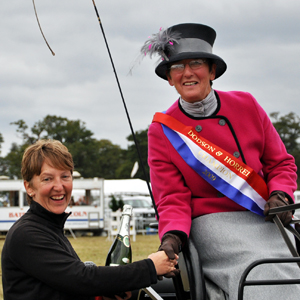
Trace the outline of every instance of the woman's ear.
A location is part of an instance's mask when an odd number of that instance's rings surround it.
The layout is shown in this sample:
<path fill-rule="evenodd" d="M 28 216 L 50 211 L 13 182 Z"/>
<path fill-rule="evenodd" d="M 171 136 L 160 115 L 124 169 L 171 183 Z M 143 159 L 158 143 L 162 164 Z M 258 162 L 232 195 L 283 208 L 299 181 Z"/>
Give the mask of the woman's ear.
<path fill-rule="evenodd" d="M 212 67 L 210 78 L 211 81 L 215 79 L 216 73 L 216 64 L 213 64 Z"/>
<path fill-rule="evenodd" d="M 33 188 L 31 186 L 30 182 L 26 181 L 24 181 L 24 186 L 28 195 L 31 196 L 33 193 Z"/>
<path fill-rule="evenodd" d="M 168 74 L 167 73 L 167 78 L 170 85 L 170 86 L 174 86 L 174 85 L 173 81 L 170 75 Z"/>

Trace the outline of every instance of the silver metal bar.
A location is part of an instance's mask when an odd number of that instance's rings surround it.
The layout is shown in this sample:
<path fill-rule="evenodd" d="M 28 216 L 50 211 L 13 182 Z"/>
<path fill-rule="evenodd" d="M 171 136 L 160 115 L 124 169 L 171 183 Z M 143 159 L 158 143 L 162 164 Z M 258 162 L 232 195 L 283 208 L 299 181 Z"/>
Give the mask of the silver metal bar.
<path fill-rule="evenodd" d="M 281 234 L 289 249 L 291 253 L 294 257 L 299 257 L 298 253 L 294 245 L 290 239 L 281 221 L 278 216 L 279 215 L 275 215 L 274 219 L 273 219 L 275 224 L 276 224 Z M 297 263 L 299 267 L 300 267 L 300 263 Z"/>
<path fill-rule="evenodd" d="M 163 298 L 161 298 L 159 294 L 151 287 L 146 287 L 148 288 L 144 288 L 140 290 L 140 292 L 143 291 L 152 299 L 155 300 L 163 300 Z M 140 297 L 140 294 L 139 295 Z M 139 297 L 138 298 L 139 300 Z"/>

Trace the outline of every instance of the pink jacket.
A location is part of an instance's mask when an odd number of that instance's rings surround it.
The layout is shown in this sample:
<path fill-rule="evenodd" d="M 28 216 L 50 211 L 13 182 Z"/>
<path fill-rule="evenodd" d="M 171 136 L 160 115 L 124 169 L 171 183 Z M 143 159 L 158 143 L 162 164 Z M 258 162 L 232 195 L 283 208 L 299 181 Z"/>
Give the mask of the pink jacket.
<path fill-rule="evenodd" d="M 242 160 L 265 179 L 270 193 L 275 190 L 282 190 L 293 198 L 293 193 L 296 189 L 296 168 L 293 157 L 287 153 L 285 147 L 267 115 L 251 94 L 243 92 L 228 92 L 216 91 L 219 103 L 217 112 L 212 116 L 204 118 L 194 118 L 185 114 L 181 109 L 177 101 L 165 112 L 183 123 L 195 127 L 199 124 L 202 128 L 200 135 Z M 177 230 L 189 235 L 192 218 L 206 214 L 231 211 L 240 211 L 245 209 L 221 194 L 203 179 L 183 161 L 164 134 L 161 125 L 157 123 L 152 123 L 149 128 L 148 135 L 148 158 L 153 195 L 158 209 L 159 217 L 159 234 L 161 238 L 168 231 Z"/>

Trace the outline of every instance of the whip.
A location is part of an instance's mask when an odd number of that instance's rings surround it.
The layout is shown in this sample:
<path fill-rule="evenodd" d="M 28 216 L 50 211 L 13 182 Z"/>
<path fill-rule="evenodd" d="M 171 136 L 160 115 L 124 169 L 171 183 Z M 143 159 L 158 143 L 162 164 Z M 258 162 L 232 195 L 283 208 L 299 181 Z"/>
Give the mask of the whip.
<path fill-rule="evenodd" d="M 130 128 L 136 148 L 144 176 L 146 180 L 147 185 L 149 192 L 157 218 L 159 220 L 159 216 L 150 185 L 148 175 L 145 169 L 145 167 L 142 158 L 141 153 L 132 124 L 126 104 L 121 87 L 116 70 L 112 57 L 106 37 L 102 23 L 94 0 L 92 0 L 96 14 L 105 43 L 108 53 L 113 70 L 120 94 L 125 111 Z M 45 37 L 41 28 L 36 9 L 34 0 L 33 0 L 33 4 L 36 17 L 40 30 L 45 42 L 47 45 L 53 56 L 55 55 L 54 51 L 52 50 Z"/>

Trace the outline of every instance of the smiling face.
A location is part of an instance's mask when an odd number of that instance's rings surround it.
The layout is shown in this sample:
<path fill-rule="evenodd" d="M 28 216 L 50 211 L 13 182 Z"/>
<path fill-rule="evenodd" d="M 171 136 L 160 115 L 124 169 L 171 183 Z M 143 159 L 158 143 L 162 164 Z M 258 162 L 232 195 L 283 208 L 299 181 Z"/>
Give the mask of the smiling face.
<path fill-rule="evenodd" d="M 60 214 L 64 212 L 68 205 L 70 201 L 71 197 L 73 184 L 71 170 L 61 170 L 53 167 L 45 162 L 44 162 L 42 166 L 40 175 L 34 175 L 30 182 L 24 181 L 25 188 L 28 194 L 31 195 L 32 199 L 49 211 L 56 214 Z"/>
<path fill-rule="evenodd" d="M 194 70 L 187 64 L 195 59 L 187 59 L 176 62 L 176 64 L 185 64 L 184 72 L 176 72 L 171 69 L 168 75 L 168 81 L 170 85 L 175 87 L 177 91 L 181 96 L 184 100 L 191 103 L 203 100 L 209 94 L 211 90 L 210 81 L 215 79 L 215 75 L 216 65 L 212 66 L 211 71 L 207 63 L 203 64 L 200 68 Z"/>

